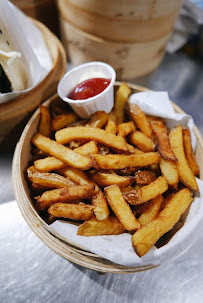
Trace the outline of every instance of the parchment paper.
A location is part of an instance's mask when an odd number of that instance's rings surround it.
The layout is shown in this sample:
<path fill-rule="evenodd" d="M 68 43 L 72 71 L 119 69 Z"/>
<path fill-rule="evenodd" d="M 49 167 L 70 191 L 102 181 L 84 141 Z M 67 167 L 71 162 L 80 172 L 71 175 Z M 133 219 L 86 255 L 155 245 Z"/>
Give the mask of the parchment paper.
<path fill-rule="evenodd" d="M 69 223 L 59 220 L 58 220 L 51 224 L 51 227 L 63 236 L 81 245 L 90 251 L 95 253 L 109 260 L 122 265 L 131 266 L 150 264 L 158 265 L 158 264 L 171 261 L 186 251 L 197 237 L 200 232 L 198 226 L 203 216 L 203 203 L 202 199 L 203 195 L 203 181 L 196 178 L 200 190 L 195 194 L 195 198 L 190 208 L 190 210 L 186 220 L 183 226 L 171 239 L 166 245 L 158 249 L 154 246 L 144 257 L 139 258 L 133 250 L 131 242 L 131 235 L 126 233 L 115 236 L 103 236 L 89 237 L 77 236 L 77 231 L 78 227 Z M 169 128 L 181 123 L 184 126 L 188 125 L 192 133 L 194 149 L 196 142 L 193 130 L 193 119 L 188 115 L 176 114 L 169 100 L 167 92 L 151 92 L 143 92 L 134 94 L 130 97 L 129 102 L 138 104 L 143 111 L 147 114 L 153 115 L 165 118 Z"/>
<path fill-rule="evenodd" d="M 18 92 L 14 92 L 3 94 L 0 93 L 0 104 L 11 100 L 27 92 L 36 86 L 39 82 L 43 80 L 51 70 L 53 66 L 53 62 L 48 49 L 42 35 L 40 31 L 29 19 L 26 15 L 15 6 L 11 3 L 6 0 L 0 0 L 0 15 L 1 21 L 12 39 L 12 41 L 16 48 L 16 50 L 20 52 L 28 74 L 28 87 L 26 90 Z"/>

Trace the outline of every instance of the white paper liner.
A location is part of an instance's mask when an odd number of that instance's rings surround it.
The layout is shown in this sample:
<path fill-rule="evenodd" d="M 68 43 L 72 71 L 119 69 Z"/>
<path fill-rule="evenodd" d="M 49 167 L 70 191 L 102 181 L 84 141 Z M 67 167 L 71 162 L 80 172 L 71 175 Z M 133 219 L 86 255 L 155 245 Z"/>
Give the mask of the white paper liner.
<path fill-rule="evenodd" d="M 77 236 L 77 231 L 78 227 L 64 221 L 58 220 L 51 224 L 50 226 L 62 236 L 82 246 L 92 252 L 97 254 L 102 257 L 109 260 L 122 265 L 131 266 L 152 264 L 156 265 L 172 261 L 186 251 L 198 236 L 199 232 L 198 225 L 202 219 L 203 215 L 203 203 L 202 199 L 203 195 L 203 181 L 196 178 L 200 190 L 195 194 L 195 198 L 190 208 L 190 211 L 182 228 L 178 230 L 168 243 L 160 248 L 153 247 L 146 255 L 141 258 L 137 256 L 132 247 L 131 240 L 131 235 L 126 233 L 114 236 L 103 236 L 89 237 Z M 184 126 L 188 126 L 192 132 L 191 136 L 194 137 L 193 126 L 193 119 L 189 116 L 175 113 L 169 100 L 167 92 L 153 92 L 144 92 L 131 95 L 129 102 L 138 104 L 143 111 L 147 114 L 154 115 L 165 118 L 167 123 L 170 128 L 180 123 Z M 195 145 L 195 141 L 193 137 L 193 145 Z"/>
<path fill-rule="evenodd" d="M 42 35 L 40 31 L 29 19 L 26 15 L 11 3 L 5 0 L 1 0 L 0 7 L 0 17 L 3 24 L 9 34 L 12 38 L 12 41 L 18 51 L 20 51 L 22 55 L 22 59 L 25 65 L 28 76 L 28 87 L 26 90 L 18 92 L 14 92 L 3 94 L 0 93 L 0 104 L 11 100 L 21 95 L 26 93 L 32 89 L 41 81 L 46 77 L 51 70 L 53 66 L 52 58 L 47 47 Z"/>

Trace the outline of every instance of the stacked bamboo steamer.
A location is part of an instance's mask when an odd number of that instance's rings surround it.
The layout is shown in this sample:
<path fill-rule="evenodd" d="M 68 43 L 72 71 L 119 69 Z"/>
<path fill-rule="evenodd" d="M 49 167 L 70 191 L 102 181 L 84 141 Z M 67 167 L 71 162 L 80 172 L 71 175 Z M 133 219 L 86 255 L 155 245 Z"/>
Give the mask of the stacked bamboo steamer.
<path fill-rule="evenodd" d="M 65 51 L 61 43 L 57 37 L 44 25 L 40 22 L 32 19 L 33 23 L 38 27 L 42 34 L 45 42 L 47 46 L 53 61 L 53 66 L 51 70 L 47 76 L 35 87 L 28 92 L 6 103 L 0 104 L 0 151 L 11 150 L 15 145 L 26 123 L 33 112 L 41 103 L 51 96 L 56 92 L 58 83 L 64 74 L 66 69 L 66 56 Z"/>
<path fill-rule="evenodd" d="M 59 18 L 62 40 L 71 62 L 75 65 L 86 62 L 96 60 L 107 62 L 113 66 L 117 73 L 117 78 L 126 80 L 135 78 L 146 74 L 154 70 L 160 63 L 165 51 L 166 44 L 172 31 L 183 0 L 91 0 L 58 0 Z"/>

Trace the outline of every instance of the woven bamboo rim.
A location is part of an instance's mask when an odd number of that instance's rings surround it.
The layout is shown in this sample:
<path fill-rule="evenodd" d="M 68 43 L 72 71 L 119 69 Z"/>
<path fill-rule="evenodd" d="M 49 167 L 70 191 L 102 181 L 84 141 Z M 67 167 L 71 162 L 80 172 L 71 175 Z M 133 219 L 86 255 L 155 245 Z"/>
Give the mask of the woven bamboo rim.
<path fill-rule="evenodd" d="M 14 154 L 12 174 L 14 193 L 20 210 L 26 222 L 33 231 L 43 242 L 46 245 L 58 254 L 70 261 L 82 266 L 99 272 L 120 273 L 132 273 L 152 269 L 158 265 L 151 264 L 144 266 L 124 266 L 116 264 L 88 251 L 83 247 L 72 241 L 60 235 L 54 230 L 40 217 L 35 208 L 29 195 L 29 191 L 27 183 L 24 173 L 26 168 L 30 152 L 30 140 L 36 131 L 39 119 L 39 108 L 34 114 L 27 124 L 23 132 Z M 196 135 L 197 139 L 196 159 L 200 169 L 200 178 L 203 179 L 203 165 L 201 164 L 203 159 L 203 140 L 197 127 L 194 125 L 194 131 Z M 147 91 L 149 89 L 133 84 L 128 84 L 131 88 L 133 92 Z M 47 107 L 54 100 L 58 99 L 58 95 L 55 95 L 43 104 Z M 184 113 L 182 109 L 172 102 L 175 112 Z M 115 86 L 118 87 L 121 82 L 116 82 Z"/>

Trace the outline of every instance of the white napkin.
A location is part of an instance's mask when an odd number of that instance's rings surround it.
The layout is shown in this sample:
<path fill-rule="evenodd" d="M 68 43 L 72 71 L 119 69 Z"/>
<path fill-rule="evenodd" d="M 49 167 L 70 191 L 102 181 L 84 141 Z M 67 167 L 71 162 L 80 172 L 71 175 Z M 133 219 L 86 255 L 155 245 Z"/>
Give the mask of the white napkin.
<path fill-rule="evenodd" d="M 139 258 L 133 250 L 131 242 L 131 235 L 126 233 L 114 236 L 103 236 L 89 237 L 77 236 L 77 231 L 78 227 L 67 222 L 58 220 L 51 224 L 51 227 L 64 237 L 81 245 L 90 251 L 95 253 L 109 260 L 122 265 L 131 266 L 150 264 L 158 264 L 171 261 L 172 260 L 187 250 L 199 234 L 198 226 L 203 216 L 203 203 L 202 199 L 203 195 L 203 181 L 196 178 L 199 188 L 199 192 L 195 194 L 195 198 L 192 204 L 188 215 L 183 227 L 178 231 L 166 245 L 158 249 L 154 246 L 144 257 Z M 189 116 L 175 113 L 169 100 L 167 92 L 150 92 L 135 93 L 130 97 L 129 102 L 138 104 L 143 111 L 147 114 L 154 115 L 165 118 L 167 123 L 170 128 L 178 124 L 188 125 L 192 132 L 192 137 L 195 137 L 192 129 L 193 125 L 193 119 Z"/>
<path fill-rule="evenodd" d="M 4 25 L 8 33 L 12 38 L 12 42 L 21 53 L 26 69 L 28 73 L 28 87 L 26 90 L 18 92 L 14 92 L 3 94 L 0 93 L 0 104 L 11 100 L 27 92 L 32 89 L 41 81 L 46 77 L 51 70 L 53 66 L 52 59 L 46 44 L 40 31 L 30 20 L 27 16 L 11 3 L 6 0 L 1 0 L 0 5 L 0 15 L 1 21 Z"/>

